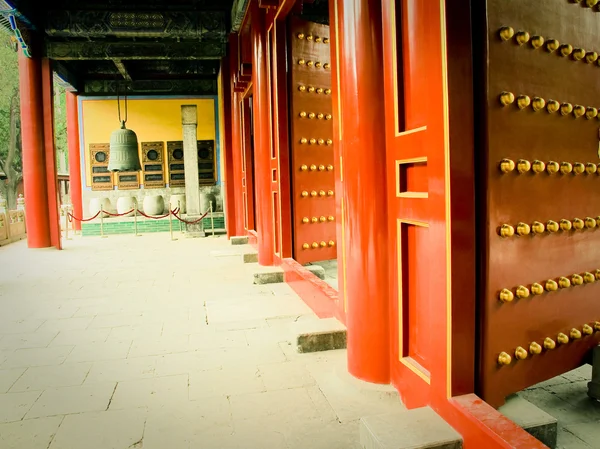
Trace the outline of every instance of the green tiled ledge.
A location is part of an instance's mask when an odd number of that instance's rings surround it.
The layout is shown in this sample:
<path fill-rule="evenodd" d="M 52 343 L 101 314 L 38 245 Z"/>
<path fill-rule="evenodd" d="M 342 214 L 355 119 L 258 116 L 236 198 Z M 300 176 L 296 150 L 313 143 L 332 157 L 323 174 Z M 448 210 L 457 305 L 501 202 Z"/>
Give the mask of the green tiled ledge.
<path fill-rule="evenodd" d="M 109 218 L 104 220 L 103 231 L 105 235 L 124 234 L 134 234 L 134 223 L 133 219 L 117 221 L 113 221 Z M 140 234 L 159 232 L 169 232 L 169 222 L 168 218 L 158 220 L 148 219 L 138 219 L 137 227 Z M 97 220 L 93 222 L 86 222 L 82 223 L 82 236 L 97 236 L 101 235 L 101 223 Z M 214 226 L 215 230 L 224 229 L 224 216 L 218 216 L 214 218 Z M 204 229 L 209 233 L 211 229 L 211 221 L 209 216 L 203 220 Z M 179 223 L 175 218 L 173 221 L 173 228 L 174 232 L 179 232 Z"/>

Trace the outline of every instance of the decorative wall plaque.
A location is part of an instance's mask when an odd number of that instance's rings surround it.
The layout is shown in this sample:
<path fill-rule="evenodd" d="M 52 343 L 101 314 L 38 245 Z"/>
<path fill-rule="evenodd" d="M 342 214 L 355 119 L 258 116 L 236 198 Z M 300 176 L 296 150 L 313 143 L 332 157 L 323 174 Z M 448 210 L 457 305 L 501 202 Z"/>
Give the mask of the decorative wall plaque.
<path fill-rule="evenodd" d="M 169 141 L 167 144 L 168 164 L 169 182 L 170 187 L 185 186 L 185 173 L 184 160 L 183 141 Z"/>
<path fill-rule="evenodd" d="M 110 152 L 108 143 L 102 143 L 98 144 L 89 144 L 91 176 L 91 186 L 93 191 L 100 191 L 113 190 L 114 184 L 113 174 L 108 169 L 109 154 Z"/>
<path fill-rule="evenodd" d="M 142 142 L 142 162 L 143 182 L 145 189 L 156 188 L 164 188 L 166 184 L 165 173 L 164 142 L 160 141 L 161 142 Z"/>
<path fill-rule="evenodd" d="M 197 140 L 198 156 L 198 167 L 199 181 L 200 185 L 210 185 L 215 184 L 216 180 L 215 151 L 215 144 L 214 140 Z"/>

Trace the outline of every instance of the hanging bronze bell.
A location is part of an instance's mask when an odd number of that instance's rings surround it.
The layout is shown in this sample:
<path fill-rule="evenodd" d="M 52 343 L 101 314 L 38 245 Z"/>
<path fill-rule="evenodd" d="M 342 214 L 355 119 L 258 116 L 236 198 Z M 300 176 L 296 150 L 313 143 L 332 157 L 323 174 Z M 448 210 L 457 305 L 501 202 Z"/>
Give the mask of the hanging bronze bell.
<path fill-rule="evenodd" d="M 121 128 L 112 132 L 110 139 L 110 147 L 108 171 L 141 171 L 141 166 L 139 157 L 137 136 L 133 130 L 126 129 L 125 121 L 121 121 Z"/>

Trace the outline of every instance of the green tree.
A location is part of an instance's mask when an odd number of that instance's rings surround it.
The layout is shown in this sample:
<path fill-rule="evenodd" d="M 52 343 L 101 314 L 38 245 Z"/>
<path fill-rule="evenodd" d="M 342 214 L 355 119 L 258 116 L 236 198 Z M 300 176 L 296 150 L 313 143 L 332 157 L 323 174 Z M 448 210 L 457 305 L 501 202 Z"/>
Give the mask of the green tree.
<path fill-rule="evenodd" d="M 59 83 L 55 82 L 54 85 L 54 130 L 55 140 L 56 162 L 57 171 L 59 171 L 61 166 L 61 161 L 64 160 L 67 164 L 62 168 L 66 171 L 68 171 L 68 149 L 67 138 L 66 103 L 66 90 Z"/>
<path fill-rule="evenodd" d="M 6 181 L 0 181 L 0 193 L 7 199 L 10 210 L 16 208 L 16 195 L 17 187 L 22 179 L 22 160 L 20 122 L 18 55 L 16 51 L 16 45 L 10 34 L 2 29 L 0 33 L 0 168 L 7 176 Z"/>

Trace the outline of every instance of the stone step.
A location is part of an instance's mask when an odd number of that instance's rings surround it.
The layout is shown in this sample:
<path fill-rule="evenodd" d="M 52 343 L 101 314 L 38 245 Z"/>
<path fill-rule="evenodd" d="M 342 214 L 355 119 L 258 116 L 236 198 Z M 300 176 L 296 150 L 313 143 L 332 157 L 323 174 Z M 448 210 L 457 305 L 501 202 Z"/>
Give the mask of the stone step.
<path fill-rule="evenodd" d="M 282 283 L 284 282 L 284 272 L 281 267 L 277 267 L 269 266 L 263 267 L 259 266 L 254 274 L 254 284 L 263 285 L 265 284 Z"/>
<path fill-rule="evenodd" d="M 504 405 L 498 408 L 498 411 L 540 441 L 550 448 L 555 449 L 557 442 L 557 419 L 547 413 L 517 394 L 508 397 Z"/>
<path fill-rule="evenodd" d="M 244 263 L 257 263 L 258 261 L 258 252 L 254 250 L 250 250 L 250 251 L 245 252 L 242 254 L 242 258 Z"/>
<path fill-rule="evenodd" d="M 248 240 L 249 241 L 247 236 L 232 236 L 230 239 L 230 244 L 233 245 L 241 245 L 248 244 Z"/>
<path fill-rule="evenodd" d="M 442 449 L 462 449 L 462 436 L 457 432 L 434 411 L 429 407 L 424 407 L 407 411 L 364 417 L 360 419 L 360 441 L 362 449 L 413 449 L 424 448 L 431 449 L 435 448 Z"/>
<path fill-rule="evenodd" d="M 292 344 L 299 353 L 307 353 L 331 350 L 342 349 L 346 349 L 346 329 L 344 325 L 335 318 L 327 318 L 323 319 L 294 323 L 290 325 L 292 336 Z"/>
<path fill-rule="evenodd" d="M 308 265 L 303 267 L 307 269 L 307 270 L 311 272 L 316 276 L 322 280 L 325 280 L 325 272 L 324 268 L 318 265 Z"/>

